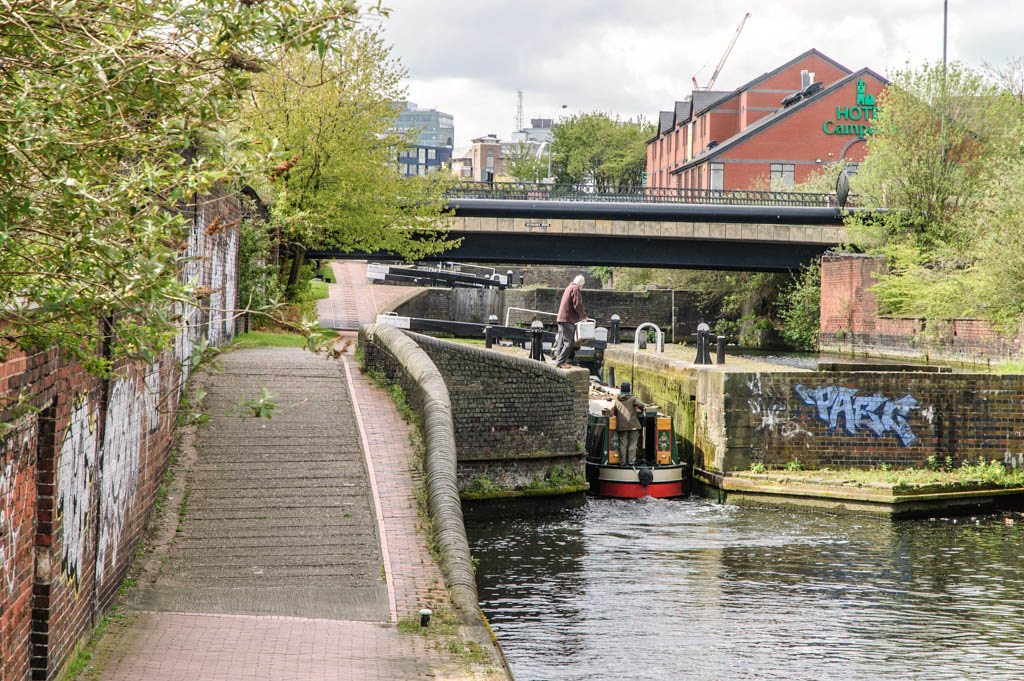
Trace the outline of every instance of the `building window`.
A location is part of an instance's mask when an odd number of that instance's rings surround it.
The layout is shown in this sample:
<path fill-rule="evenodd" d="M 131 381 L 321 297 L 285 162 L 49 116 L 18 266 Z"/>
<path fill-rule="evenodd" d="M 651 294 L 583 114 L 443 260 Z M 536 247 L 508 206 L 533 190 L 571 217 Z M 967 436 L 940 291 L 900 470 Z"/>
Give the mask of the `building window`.
<path fill-rule="evenodd" d="M 437 149 L 433 148 L 431 148 L 427 150 L 427 159 L 430 160 L 436 160 L 437 158 Z"/>
<path fill-rule="evenodd" d="M 792 188 L 795 183 L 795 164 L 791 163 L 770 163 L 770 184 L 772 190 Z"/>
<path fill-rule="evenodd" d="M 859 169 L 859 163 L 848 163 L 845 168 L 846 174 L 850 177 L 856 175 Z"/>
<path fill-rule="evenodd" d="M 710 184 L 710 189 L 720 191 L 724 189 L 724 164 L 719 162 L 713 162 L 709 164 Z"/>
<path fill-rule="evenodd" d="M 426 162 L 426 149 L 421 147 L 418 150 L 418 161 L 421 165 Z"/>

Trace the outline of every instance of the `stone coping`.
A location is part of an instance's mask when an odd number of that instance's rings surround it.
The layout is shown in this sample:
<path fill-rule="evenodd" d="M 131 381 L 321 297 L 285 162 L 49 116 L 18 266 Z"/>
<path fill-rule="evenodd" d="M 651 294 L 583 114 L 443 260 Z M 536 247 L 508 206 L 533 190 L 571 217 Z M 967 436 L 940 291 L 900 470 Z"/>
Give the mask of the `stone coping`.
<path fill-rule="evenodd" d="M 835 510 L 863 511 L 896 517 L 909 514 L 955 512 L 962 508 L 993 507 L 1024 504 L 1024 486 L 1005 487 L 983 483 L 976 485 L 963 484 L 954 489 L 931 483 L 913 486 L 898 483 L 837 481 L 785 472 L 769 473 L 744 472 L 724 474 L 695 469 L 694 478 L 696 482 L 724 493 L 727 502 L 733 496 L 733 501 L 754 500 L 763 503 L 793 504 Z"/>

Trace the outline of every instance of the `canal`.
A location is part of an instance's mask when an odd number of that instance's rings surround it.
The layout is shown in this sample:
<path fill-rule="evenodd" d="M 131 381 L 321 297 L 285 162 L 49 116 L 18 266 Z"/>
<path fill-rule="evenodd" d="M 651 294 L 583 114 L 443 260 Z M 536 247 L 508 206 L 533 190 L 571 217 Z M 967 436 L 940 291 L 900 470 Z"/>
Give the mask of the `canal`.
<path fill-rule="evenodd" d="M 539 516 L 506 515 L 488 519 L 467 509 L 467 526 L 477 570 L 481 603 L 519 681 L 784 679 L 903 680 L 1024 679 L 1024 515 L 892 522 L 867 516 L 821 514 L 719 505 L 698 499 L 629 501 L 588 498 L 584 506 Z"/>

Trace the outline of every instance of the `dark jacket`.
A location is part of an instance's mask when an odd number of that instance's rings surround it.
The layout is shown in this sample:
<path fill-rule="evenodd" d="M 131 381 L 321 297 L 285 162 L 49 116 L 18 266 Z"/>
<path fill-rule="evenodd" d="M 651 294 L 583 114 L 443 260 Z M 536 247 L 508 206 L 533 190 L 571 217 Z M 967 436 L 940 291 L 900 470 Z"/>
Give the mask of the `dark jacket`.
<path fill-rule="evenodd" d="M 632 393 L 620 395 L 614 400 L 613 411 L 616 418 L 616 431 L 641 430 L 641 425 L 637 415 L 637 409 L 646 409 L 647 405 L 636 398 Z"/>
<path fill-rule="evenodd" d="M 583 305 L 581 288 L 578 284 L 570 283 L 564 291 L 561 300 L 556 321 L 562 323 L 576 323 L 586 318 L 585 310 Z"/>

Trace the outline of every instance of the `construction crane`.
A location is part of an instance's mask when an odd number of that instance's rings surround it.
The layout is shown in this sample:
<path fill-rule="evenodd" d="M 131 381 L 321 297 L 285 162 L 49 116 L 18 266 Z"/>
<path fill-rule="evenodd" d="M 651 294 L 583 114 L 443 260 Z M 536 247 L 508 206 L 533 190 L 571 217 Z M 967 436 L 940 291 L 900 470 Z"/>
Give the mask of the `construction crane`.
<path fill-rule="evenodd" d="M 715 83 L 741 32 L 747 20 L 752 15 L 748 12 L 743 17 L 733 36 L 707 84 L 704 88 L 700 88 L 696 76 L 692 76 L 692 82 L 695 89 L 711 90 Z"/>

